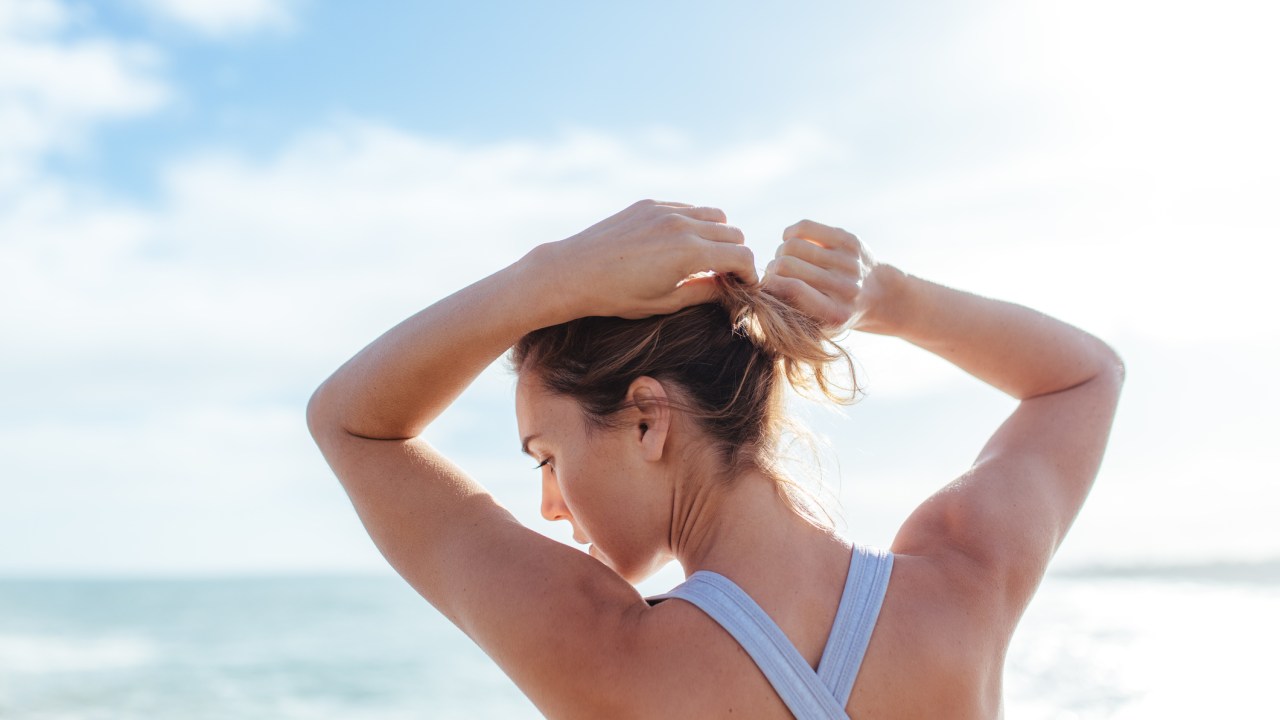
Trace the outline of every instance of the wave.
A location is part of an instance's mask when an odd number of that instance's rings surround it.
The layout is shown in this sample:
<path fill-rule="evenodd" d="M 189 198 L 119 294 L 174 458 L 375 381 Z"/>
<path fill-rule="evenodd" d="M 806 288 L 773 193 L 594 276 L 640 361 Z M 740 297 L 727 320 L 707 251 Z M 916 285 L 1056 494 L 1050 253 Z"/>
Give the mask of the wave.
<path fill-rule="evenodd" d="M 22 634 L 0 634 L 0 674 L 38 674 L 132 668 L 156 662 L 159 654 L 154 644 L 142 638 L 127 636 L 108 636 L 93 638 L 83 638 Z"/>
<path fill-rule="evenodd" d="M 1052 571 L 1053 576 L 1067 578 L 1118 579 L 1153 579 L 1184 580 L 1208 583 L 1261 585 L 1280 585 L 1280 557 L 1257 561 L 1243 561 L 1233 560 L 1180 563 L 1100 564 L 1075 567 Z"/>

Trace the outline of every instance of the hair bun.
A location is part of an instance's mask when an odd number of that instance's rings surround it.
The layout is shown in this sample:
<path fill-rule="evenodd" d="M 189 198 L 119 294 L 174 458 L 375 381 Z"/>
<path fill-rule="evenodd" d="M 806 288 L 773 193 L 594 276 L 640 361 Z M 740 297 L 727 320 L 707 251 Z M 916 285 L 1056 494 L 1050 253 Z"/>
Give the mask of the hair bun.
<path fill-rule="evenodd" d="M 861 390 L 858 386 L 851 356 L 823 330 L 817 321 L 780 298 L 762 289 L 759 285 L 752 286 L 718 275 L 722 303 L 728 311 L 736 333 L 741 334 L 782 365 L 788 382 L 797 392 L 806 395 L 815 390 L 822 396 L 840 404 L 853 404 Z M 835 381 L 832 365 L 838 363 L 848 376 L 848 386 Z"/>

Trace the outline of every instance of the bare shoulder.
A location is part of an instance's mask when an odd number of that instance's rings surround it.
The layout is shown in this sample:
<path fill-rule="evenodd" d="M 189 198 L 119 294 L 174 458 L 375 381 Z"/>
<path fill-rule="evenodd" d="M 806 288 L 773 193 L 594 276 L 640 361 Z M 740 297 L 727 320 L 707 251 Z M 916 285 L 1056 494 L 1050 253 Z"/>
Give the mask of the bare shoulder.
<path fill-rule="evenodd" d="M 971 573 L 966 556 L 957 556 L 956 560 L 896 553 L 893 574 L 848 706 L 865 717 L 888 718 L 909 717 L 996 718 L 999 712 L 1004 656 L 1009 638 L 993 632 L 986 618 L 979 578 Z"/>
<path fill-rule="evenodd" d="M 1004 644 L 997 639 L 980 635 L 969 622 L 974 612 L 963 589 L 953 587 L 953 571 L 928 558 L 896 555 L 889 587 L 847 708 L 852 717 L 901 718 L 927 717 L 994 718 L 998 713 Z M 712 619 L 690 603 L 670 599 L 644 612 L 637 627 L 635 672 L 642 674 L 630 686 L 636 695 L 623 705 L 636 709 L 636 717 L 763 718 L 791 718 L 787 708 L 746 651 Z"/>
<path fill-rule="evenodd" d="M 785 705 L 745 650 L 715 621 L 692 604 L 678 599 L 670 599 L 645 611 L 637 627 L 635 669 L 637 676 L 630 687 L 634 694 L 624 705 L 635 710 L 634 717 L 709 718 L 791 718 Z"/>

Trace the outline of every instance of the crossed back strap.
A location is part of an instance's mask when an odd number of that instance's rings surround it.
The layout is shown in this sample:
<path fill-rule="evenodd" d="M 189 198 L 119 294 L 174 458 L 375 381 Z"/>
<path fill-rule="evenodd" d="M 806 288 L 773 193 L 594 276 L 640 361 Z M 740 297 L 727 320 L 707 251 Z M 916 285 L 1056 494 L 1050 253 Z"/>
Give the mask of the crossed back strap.
<path fill-rule="evenodd" d="M 893 554 L 885 551 L 854 545 L 849 570 L 837 614 L 817 671 L 812 669 L 777 625 L 746 593 L 727 577 L 711 571 L 696 571 L 683 583 L 666 593 L 648 598 L 653 602 L 678 597 L 697 606 L 728 631 L 756 663 L 794 715 L 799 719 L 848 720 L 844 707 L 847 703 L 878 616 L 892 570 Z"/>

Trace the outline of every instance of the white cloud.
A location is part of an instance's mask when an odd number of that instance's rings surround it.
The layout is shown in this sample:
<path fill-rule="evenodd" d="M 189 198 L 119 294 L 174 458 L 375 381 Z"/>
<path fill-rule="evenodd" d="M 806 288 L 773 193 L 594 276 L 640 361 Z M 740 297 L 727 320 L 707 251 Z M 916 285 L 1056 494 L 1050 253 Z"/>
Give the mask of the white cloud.
<path fill-rule="evenodd" d="M 75 147 L 98 122 L 150 112 L 168 96 L 154 51 L 101 38 L 70 37 L 75 20 L 59 3 L 0 3 L 0 192 L 0 339 L 20 352 L 0 352 L 0 484 L 11 501 L 0 506 L 0 567 L 117 567 L 131 557 L 159 569 L 323 562 L 319 552 L 348 567 L 380 562 L 302 431 L 302 403 L 312 387 L 357 349 L 403 317 L 513 260 L 538 242 L 563 238 L 645 196 L 722 206 L 765 265 L 784 227 L 805 216 L 853 230 L 884 260 L 944 284 L 1034 307 L 1114 341 L 1129 362 L 1130 381 L 1103 479 L 1064 552 L 1096 559 L 1129 537 L 1133 508 L 1156 497 L 1160 528 L 1187 522 L 1203 534 L 1175 542 L 1156 533 L 1134 555 L 1182 552 L 1195 542 L 1207 554 L 1280 546 L 1266 513 L 1269 489 L 1232 478 L 1275 463 L 1211 429 L 1275 428 L 1266 369 L 1278 363 L 1277 327 L 1261 313 L 1277 258 L 1268 199 L 1276 194 L 1276 175 L 1256 160 L 1275 154 L 1265 109 L 1254 99 L 1239 135 L 1204 141 L 1205 115 L 1178 115 L 1174 86 L 1161 84 L 1149 104 L 1130 102 L 1108 74 L 1125 63 L 1122 42 L 1095 42 L 1094 63 L 1059 65 L 1049 47 L 1043 67 L 1004 68 L 997 57 L 968 56 L 963 71 L 1021 74 L 1060 72 L 1075 98 L 1039 97 L 1064 113 L 1058 129 L 1089 119 L 1069 115 L 1112 101 L 1126 103 L 1120 122 L 978 161 L 940 164 L 904 177 L 876 176 L 862 147 L 831 124 L 805 122 L 749 142 L 701 143 L 669 127 L 628 135 L 576 128 L 552 140 L 463 144 L 357 118 L 321 123 L 262 156 L 197 151 L 164 163 L 158 202 L 146 207 L 43 173 L 42 158 Z M 856 335 L 850 339 L 871 393 L 841 424 L 822 422 L 844 467 L 841 491 L 855 536 L 886 544 L 910 508 L 965 468 L 1012 402 L 934 356 L 897 339 Z M 541 521 L 519 457 L 492 460 L 494 443 L 510 443 L 509 382 L 491 371 L 432 432 L 533 528 L 558 533 Z M 288 22 L 257 4 L 167 12 L 228 14 L 201 27 L 222 34 Z M 93 527 L 100 543 L 74 542 L 76 526 Z M 305 540 L 328 532 L 337 517 L 349 521 L 321 544 Z M 1239 456 L 1232 467 L 1216 467 L 1204 457 Z M 961 100 L 919 85 L 920 96 Z M 1226 473 L 1222 489 L 1196 483 Z M 1224 90 L 1209 97 L 1226 105 L 1236 97 Z M 40 528 L 58 509 L 69 519 Z M 973 36 L 970 45 L 997 42 L 996 36 Z M 230 545 L 224 522 L 242 531 Z M 11 491 L 37 476 L 36 490 Z"/>
<path fill-rule="evenodd" d="M 210 36 L 222 37 L 265 29 L 287 29 L 293 26 L 296 0 L 135 0 L 160 17 L 180 24 Z"/>
<path fill-rule="evenodd" d="M 318 492 L 330 521 L 343 500 L 304 438 L 283 446 L 253 442 L 252 434 L 280 439 L 301 432 L 304 397 L 337 365 L 397 320 L 517 258 L 536 243 L 567 236 L 643 196 L 721 205 L 745 231 L 763 266 L 782 227 L 806 215 L 857 229 L 841 219 L 840 202 L 849 189 L 838 163 L 854 151 L 828 134 L 802 126 L 745 145 L 698 147 L 672 130 L 628 136 L 574 130 L 553 141 L 463 145 L 354 119 L 314 128 L 267 157 L 202 153 L 175 160 L 162 175 L 162 197 L 155 209 L 135 207 L 48 181 L 30 186 L 0 222 L 0 261 L 10 280 L 0 290 L 0 334 L 24 350 L 0 358 L 7 384 L 6 467 L 16 473 L 44 472 L 40 461 L 74 437 L 99 437 L 82 452 L 106 473 L 68 467 L 41 479 L 48 497 L 84 496 L 124 517 L 161 505 L 213 537 L 219 511 L 253 499 L 255 511 L 236 522 L 281 548 L 275 559 L 252 556 L 251 547 L 193 543 L 208 563 L 304 562 L 305 551 L 287 538 L 316 531 L 295 508 Z M 1153 360 L 1135 350 L 1161 335 L 1151 307 L 1169 302 L 1181 279 L 1152 278 L 1145 298 L 1125 297 L 1124 277 L 1143 272 L 1159 246 L 1121 222 L 1101 240 L 1073 240 L 1081 226 L 1063 222 L 1026 241 L 1048 194 L 1078 170 L 1042 159 L 1022 167 L 994 167 L 970 183 L 928 179 L 882 192 L 866 217 L 886 235 L 866 238 L 881 255 L 923 276 L 1036 307 L 1095 331 L 1130 332 L 1130 372 L 1141 385 Z M 849 339 L 871 393 L 842 424 L 821 422 L 843 456 L 841 495 L 856 533 L 886 543 L 911 508 L 964 468 L 1010 408 L 1010 400 L 935 357 L 898 339 L 856 335 Z M 494 371 L 473 389 L 438 436 L 531 526 L 554 535 L 519 482 L 521 459 L 491 461 L 493 418 L 510 412 L 509 379 Z M 1121 469 L 1158 450 L 1168 416 L 1157 389 L 1144 403 L 1149 419 L 1128 441 L 1113 465 Z M 1110 530 L 1079 542 L 1082 554 L 1095 558 L 1118 531 L 1111 517 L 1133 498 L 1105 490 L 1092 519 Z M 171 527 L 158 523 L 102 545 L 103 564 Z M 349 566 L 377 560 L 370 545 L 326 550 Z M 116 495 L 108 486 L 85 496 L 87 477 L 129 483 L 136 489 Z M 184 475 L 199 499 L 194 505 L 171 496 L 176 475 Z M 1168 226 L 1162 247 L 1185 248 L 1199 241 Z M 1019 204 L 997 212 L 1020 178 L 1026 179 Z M 267 518 L 274 513 L 293 525 L 274 536 Z M 1140 478 L 1106 485 L 1152 491 Z M 760 158 L 750 174 L 743 171 L 742 157 Z M 1221 305 L 1206 299 L 1203 312 L 1224 313 Z M 1260 347 L 1261 357 L 1275 356 L 1274 343 Z M 766 202 L 784 189 L 790 201 Z M 982 225 L 965 219 L 985 211 Z"/>
<path fill-rule="evenodd" d="M 131 117 L 152 111 L 165 102 L 170 92 L 157 75 L 161 60 L 155 50 L 143 44 L 122 42 L 101 36 L 68 36 L 76 22 L 65 6 L 49 0 L 14 0 L 0 4 L 0 192 L 36 178 L 39 166 L 51 151 L 72 151 L 82 143 L 87 132 L 102 121 Z"/>
<path fill-rule="evenodd" d="M 42 35 L 63 26 L 68 22 L 69 16 L 67 8 L 56 0 L 7 0 L 0 4 L 0 33 L 7 37 L 18 37 L 30 34 Z"/>
<path fill-rule="evenodd" d="M 705 187 L 719 188 L 727 210 L 824 162 L 839 147 L 813 130 L 798 129 L 744 146 L 695 150 L 668 134 L 629 138 L 576 130 L 548 143 L 512 142 L 466 146 L 366 122 L 344 121 L 308 132 L 266 159 L 204 153 L 175 161 L 163 175 L 162 199 L 155 209 L 136 207 L 48 179 L 26 187 L 0 221 L 0 265 L 13 280 L 0 287 L 0 333 L 24 351 L 2 357 L 7 414 L 0 450 L 10 478 L 40 476 L 42 490 L 7 506 L 20 557 L 0 558 L 0 565 L 67 563 L 107 567 L 174 528 L 156 519 L 70 559 L 56 541 L 28 547 L 35 535 L 18 517 L 42 515 L 60 497 L 81 497 L 85 506 L 119 518 L 158 506 L 213 535 L 220 512 L 254 496 L 257 510 L 242 520 L 260 537 L 270 512 L 294 513 L 299 495 L 339 493 L 310 448 L 247 446 L 242 428 L 258 428 L 263 414 L 288 417 L 300 433 L 305 396 L 337 365 L 383 329 L 423 306 L 515 259 L 539 242 L 563 238 L 647 195 L 701 201 Z M 498 371 L 476 387 L 469 402 L 510 412 L 509 381 Z M 212 547 L 187 535 L 194 565 L 229 557 L 258 566 L 249 546 Z M 93 444 L 75 440 L 79 459 L 64 467 L 41 462 L 67 444 L 67 437 L 95 437 Z M 510 463 L 498 478 L 523 470 L 512 428 Z M 517 514 L 551 534 L 533 502 Z M 300 490 L 289 464 L 305 468 L 315 486 Z M 743 172 L 742 157 L 761 159 L 751 173 Z M 284 437 L 277 429 L 261 431 L 264 437 Z M 483 452 L 463 443 L 461 454 Z M 286 553 L 275 562 L 301 561 Z"/>

